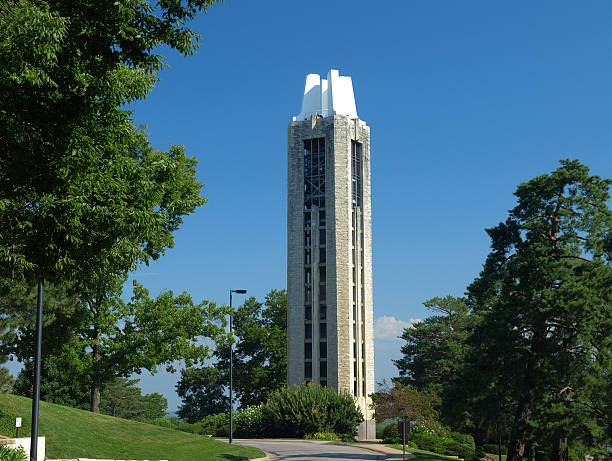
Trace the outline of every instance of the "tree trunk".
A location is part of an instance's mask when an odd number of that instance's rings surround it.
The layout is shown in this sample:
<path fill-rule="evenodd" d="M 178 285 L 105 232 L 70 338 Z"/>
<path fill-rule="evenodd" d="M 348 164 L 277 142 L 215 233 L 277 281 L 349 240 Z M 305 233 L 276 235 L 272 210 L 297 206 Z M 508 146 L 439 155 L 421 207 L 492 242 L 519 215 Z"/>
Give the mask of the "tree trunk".
<path fill-rule="evenodd" d="M 532 442 L 528 447 L 527 451 L 527 455 L 528 461 L 535 461 L 536 459 L 536 451 L 534 443 Z"/>
<path fill-rule="evenodd" d="M 97 328 L 94 329 L 95 341 L 92 352 L 93 358 L 93 372 L 91 388 L 91 412 L 99 413 L 101 384 L 101 359 L 100 348 L 101 336 Z"/>
<path fill-rule="evenodd" d="M 529 432 L 529 427 L 527 423 L 531 418 L 535 406 L 536 390 L 536 370 L 540 367 L 540 362 L 537 358 L 539 349 L 538 345 L 541 334 L 536 330 L 532 343 L 531 354 L 528 361 L 526 373 L 524 380 L 524 393 L 518 403 L 515 419 L 508 448 L 507 461 L 522 461 Z"/>

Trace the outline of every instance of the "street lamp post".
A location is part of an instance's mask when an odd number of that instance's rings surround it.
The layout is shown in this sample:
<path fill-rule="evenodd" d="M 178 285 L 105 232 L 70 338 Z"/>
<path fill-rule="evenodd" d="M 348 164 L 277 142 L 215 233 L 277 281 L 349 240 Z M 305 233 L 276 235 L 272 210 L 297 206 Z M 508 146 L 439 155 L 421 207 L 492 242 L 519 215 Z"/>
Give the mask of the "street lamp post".
<path fill-rule="evenodd" d="M 229 400 L 230 425 L 229 430 L 229 444 L 233 443 L 233 398 L 232 394 L 233 388 L 233 349 L 232 338 L 230 338 L 230 364 L 229 368 L 230 372 Z M 246 294 L 247 290 L 242 289 L 238 290 L 229 290 L 230 301 L 230 305 L 229 326 L 230 336 L 232 336 L 232 320 L 233 316 L 232 297 L 232 293 L 242 294 Z"/>

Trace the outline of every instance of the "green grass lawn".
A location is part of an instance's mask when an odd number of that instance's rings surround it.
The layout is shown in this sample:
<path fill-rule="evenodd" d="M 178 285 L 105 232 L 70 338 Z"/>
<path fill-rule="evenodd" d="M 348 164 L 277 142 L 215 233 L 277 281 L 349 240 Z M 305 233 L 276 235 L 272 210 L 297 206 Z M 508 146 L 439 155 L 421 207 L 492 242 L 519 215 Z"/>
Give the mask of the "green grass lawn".
<path fill-rule="evenodd" d="M 265 456 L 263 452 L 257 449 L 224 443 L 210 438 L 152 425 L 93 413 L 53 404 L 41 402 L 40 408 L 39 435 L 46 437 L 46 456 L 50 458 L 76 458 L 80 457 L 108 459 L 144 459 L 155 460 L 166 459 L 170 461 L 246 460 Z M 0 394 L 0 407 L 4 407 L 22 417 L 24 427 L 29 427 L 31 423 L 31 399 L 8 394 Z M 5 434 L 11 436 L 15 434 Z"/>
<path fill-rule="evenodd" d="M 442 461 L 455 460 L 458 458 L 455 458 L 415 448 L 406 447 L 406 453 L 410 453 L 415 455 L 414 458 L 411 458 L 411 461 Z M 395 444 L 391 445 L 386 445 L 388 446 L 402 451 L 402 444 Z"/>

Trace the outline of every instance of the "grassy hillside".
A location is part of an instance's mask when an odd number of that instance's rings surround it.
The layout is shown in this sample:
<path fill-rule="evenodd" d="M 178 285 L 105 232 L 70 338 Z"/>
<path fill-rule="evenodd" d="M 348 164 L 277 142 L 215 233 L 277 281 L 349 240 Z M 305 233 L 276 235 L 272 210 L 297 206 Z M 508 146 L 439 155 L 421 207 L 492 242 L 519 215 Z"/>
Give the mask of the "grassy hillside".
<path fill-rule="evenodd" d="M 50 458 L 76 458 L 80 457 L 104 459 L 148 459 L 153 460 L 166 459 L 170 461 L 245 460 L 264 456 L 263 452 L 254 448 L 226 444 L 207 437 L 199 436 L 175 430 L 93 413 L 53 404 L 41 402 L 40 409 L 39 434 L 46 437 L 46 455 Z M 23 418 L 23 426 L 29 427 L 31 423 L 31 400 L 23 397 L 0 393 L 0 406 Z"/>

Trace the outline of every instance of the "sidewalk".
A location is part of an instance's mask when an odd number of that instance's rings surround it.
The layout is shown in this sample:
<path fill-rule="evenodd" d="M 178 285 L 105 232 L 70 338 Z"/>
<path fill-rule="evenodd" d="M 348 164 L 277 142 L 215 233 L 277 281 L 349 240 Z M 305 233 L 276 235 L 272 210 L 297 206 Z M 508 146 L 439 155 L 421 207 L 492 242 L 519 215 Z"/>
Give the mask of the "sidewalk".
<path fill-rule="evenodd" d="M 403 451 L 388 447 L 378 442 L 372 441 L 350 443 L 312 440 L 296 439 L 271 439 L 257 439 L 259 440 L 283 442 L 295 442 L 317 444 L 323 444 L 342 445 L 356 447 L 370 451 L 382 456 L 385 461 L 402 461 L 402 452 Z M 259 461 L 275 459 L 269 455 L 264 458 L 260 458 L 252 461 Z M 414 454 L 406 453 L 405 459 L 408 460 L 414 457 Z M 233 440 L 248 441 L 253 439 L 235 439 Z M 228 440 L 220 438 L 217 440 L 226 441 Z"/>

